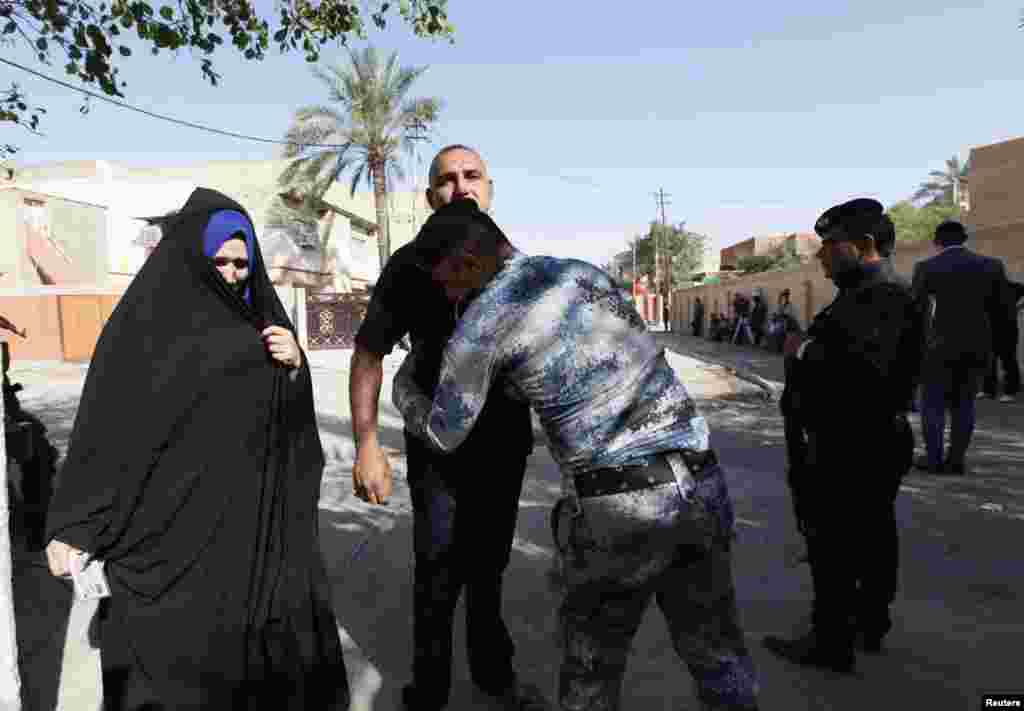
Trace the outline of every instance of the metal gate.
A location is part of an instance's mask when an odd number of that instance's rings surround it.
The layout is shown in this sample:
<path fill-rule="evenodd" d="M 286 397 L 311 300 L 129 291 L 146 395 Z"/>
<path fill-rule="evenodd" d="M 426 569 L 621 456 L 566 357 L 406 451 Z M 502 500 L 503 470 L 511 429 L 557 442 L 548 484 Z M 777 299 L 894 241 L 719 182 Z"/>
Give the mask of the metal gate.
<path fill-rule="evenodd" d="M 312 350 L 345 349 L 354 348 L 354 337 L 366 313 L 369 299 L 366 295 L 326 293 L 308 293 L 306 303 L 308 348 Z"/>

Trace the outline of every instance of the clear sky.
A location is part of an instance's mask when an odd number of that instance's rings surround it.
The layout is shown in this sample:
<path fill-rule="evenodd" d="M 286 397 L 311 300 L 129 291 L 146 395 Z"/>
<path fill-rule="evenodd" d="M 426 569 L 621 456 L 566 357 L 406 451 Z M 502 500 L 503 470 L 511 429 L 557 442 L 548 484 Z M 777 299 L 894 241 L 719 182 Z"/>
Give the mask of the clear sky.
<path fill-rule="evenodd" d="M 745 3 L 488 1 L 449 0 L 449 13 L 458 30 L 456 44 L 416 39 L 403 25 L 370 33 L 368 40 L 384 51 L 398 50 L 402 64 L 430 66 L 412 94 L 443 97 L 445 106 L 436 140 L 422 154 L 456 141 L 480 148 L 496 182 L 495 217 L 523 250 L 604 262 L 656 215 L 653 192 L 661 188 L 671 195 L 667 218 L 708 234 L 717 248 L 759 234 L 810 230 L 819 212 L 854 195 L 875 196 L 887 205 L 909 196 L 919 182 L 955 153 L 965 161 L 971 147 L 1024 135 L 1024 31 L 1019 29 L 1022 1 L 934 0 Z M 138 50 L 139 60 L 125 67 L 127 101 L 148 110 L 251 135 L 281 138 L 296 107 L 326 102 L 326 92 L 299 54 L 272 55 L 261 63 L 243 61 L 228 49 L 214 56 L 222 86 L 209 87 L 189 53 L 148 57 Z M 207 160 L 273 157 L 279 149 L 179 127 L 93 100 L 88 116 L 78 114 L 81 97 L 2 65 L 3 80 L 15 79 L 48 109 L 44 139 L 7 127 L 4 138 L 23 147 L 17 159 L 25 163 L 97 158 L 155 165 Z M 38 68 L 26 51 L 5 49 L 2 55 Z M 323 62 L 348 61 L 343 49 L 326 52 Z M 55 62 L 50 76 L 61 76 L 63 62 Z"/>

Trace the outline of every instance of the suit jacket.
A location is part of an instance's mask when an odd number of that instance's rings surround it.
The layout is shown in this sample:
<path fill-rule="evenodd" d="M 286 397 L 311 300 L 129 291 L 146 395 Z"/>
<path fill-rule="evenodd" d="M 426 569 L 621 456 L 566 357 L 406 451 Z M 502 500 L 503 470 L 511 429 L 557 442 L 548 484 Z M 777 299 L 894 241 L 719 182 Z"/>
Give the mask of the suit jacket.
<path fill-rule="evenodd" d="M 1011 287 L 1012 297 L 1017 306 L 1018 310 L 1024 306 L 1024 283 L 1010 281 Z"/>
<path fill-rule="evenodd" d="M 924 362 L 924 376 L 944 371 L 952 364 L 983 367 L 987 362 L 994 348 L 994 339 L 1013 317 L 1012 295 L 1003 263 L 999 260 L 977 254 L 963 247 L 952 247 L 915 265 L 911 288 L 926 310 Z"/>

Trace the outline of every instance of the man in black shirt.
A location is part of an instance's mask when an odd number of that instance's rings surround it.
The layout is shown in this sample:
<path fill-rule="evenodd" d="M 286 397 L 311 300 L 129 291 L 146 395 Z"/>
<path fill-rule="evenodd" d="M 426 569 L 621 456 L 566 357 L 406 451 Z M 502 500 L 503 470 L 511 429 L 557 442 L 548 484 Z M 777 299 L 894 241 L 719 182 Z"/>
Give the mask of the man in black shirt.
<path fill-rule="evenodd" d="M 454 453 L 440 456 L 406 431 L 407 469 L 414 514 L 414 629 L 413 682 L 402 690 L 406 709 L 437 711 L 447 705 L 451 682 L 453 611 L 462 588 L 466 589 L 467 645 L 471 675 L 476 686 L 511 709 L 543 707 L 538 691 L 518 684 L 511 660 L 515 650 L 501 616 L 501 579 L 509 561 L 526 461 L 534 445 L 529 405 L 508 398 L 500 378 L 468 440 Z M 391 469 L 377 438 L 377 410 L 383 376 L 382 359 L 407 333 L 423 360 L 415 375 L 420 389 L 432 398 L 439 376 L 442 353 L 466 304 L 451 305 L 442 289 L 413 261 L 413 242 L 395 251 L 377 281 L 365 319 L 356 336 L 350 376 L 350 396 L 357 455 L 352 477 L 356 496 L 373 504 L 385 504 L 391 492 Z M 484 212 L 490 209 L 493 184 L 477 151 L 457 144 L 442 149 L 431 163 L 427 199 L 433 210 L 462 197 L 473 199 Z M 483 461 L 489 476 L 478 476 Z"/>

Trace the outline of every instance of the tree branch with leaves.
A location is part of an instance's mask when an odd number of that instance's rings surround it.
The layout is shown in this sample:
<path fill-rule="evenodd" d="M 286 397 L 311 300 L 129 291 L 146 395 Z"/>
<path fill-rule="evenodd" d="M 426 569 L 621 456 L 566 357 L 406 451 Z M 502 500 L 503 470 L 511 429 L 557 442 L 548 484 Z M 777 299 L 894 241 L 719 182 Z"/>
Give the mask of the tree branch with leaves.
<path fill-rule="evenodd" d="M 946 161 L 946 168 L 942 171 L 930 171 L 928 179 L 922 182 L 911 198 L 912 202 L 919 203 L 923 202 L 926 206 L 937 205 L 946 205 L 958 208 L 958 200 L 960 192 L 960 183 L 967 175 L 967 166 L 961 164 L 958 156 L 955 155 Z"/>
<path fill-rule="evenodd" d="M 262 60 L 273 43 L 282 54 L 302 50 L 308 63 L 319 62 L 321 47 L 329 43 L 347 44 L 348 37 L 366 38 L 367 21 L 382 30 L 396 9 L 391 2 L 375 0 L 365 15 L 358 0 L 290 0 L 278 3 L 275 25 L 263 17 L 250 0 L 170 0 L 157 7 L 144 0 L 115 0 L 96 3 L 90 0 L 0 0 L 0 26 L 3 37 L 25 45 L 42 65 L 52 66 L 55 52 L 60 55 L 67 76 L 96 87 L 109 97 L 123 97 L 127 83 L 121 79 L 121 69 L 133 58 L 132 44 L 140 45 L 156 55 L 163 51 L 177 52 L 186 49 L 199 56 L 201 76 L 216 87 L 220 77 L 211 58 L 228 41 L 247 60 Z M 454 39 L 454 28 L 447 18 L 447 0 L 400 0 L 396 11 L 418 37 Z M 21 98 L 0 115 L 0 119 L 35 129 L 38 125 L 38 109 L 30 106 L 15 85 L 7 93 L 16 93 Z"/>

